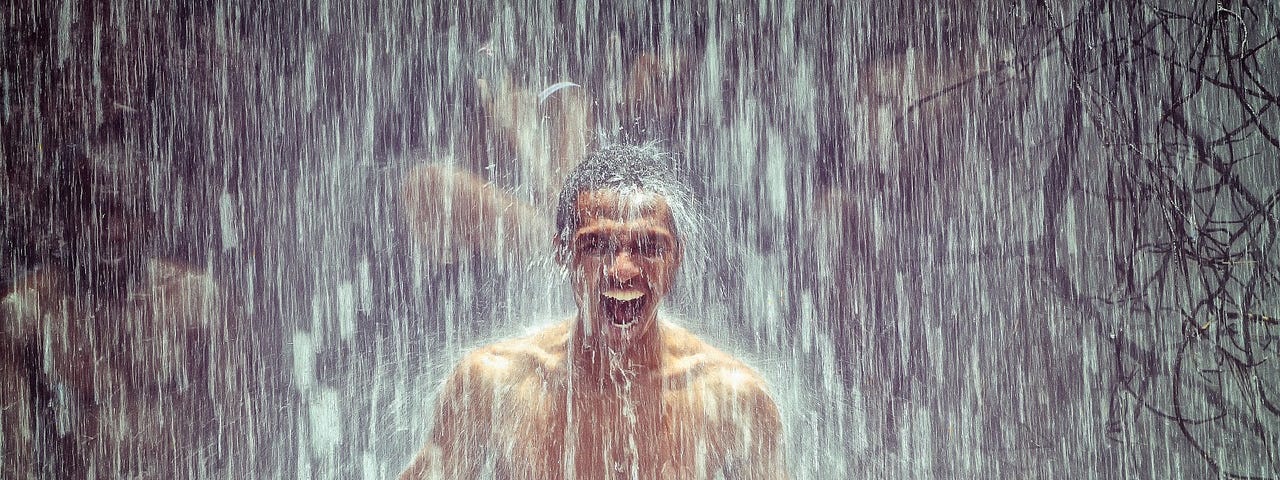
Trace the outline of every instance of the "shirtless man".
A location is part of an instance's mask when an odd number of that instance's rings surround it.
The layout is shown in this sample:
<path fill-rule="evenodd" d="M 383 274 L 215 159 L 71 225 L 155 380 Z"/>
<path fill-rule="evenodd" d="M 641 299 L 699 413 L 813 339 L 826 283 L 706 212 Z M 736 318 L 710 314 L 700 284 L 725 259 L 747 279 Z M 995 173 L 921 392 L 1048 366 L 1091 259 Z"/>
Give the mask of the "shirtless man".
<path fill-rule="evenodd" d="M 555 191 L 570 170 L 598 145 L 600 133 L 616 133 L 627 139 L 645 132 L 643 137 L 668 139 L 671 133 L 661 133 L 659 126 L 671 127 L 678 104 L 678 93 L 694 63 L 693 56 L 676 47 L 662 48 L 621 39 L 617 31 L 605 33 L 607 51 L 636 50 L 627 55 L 625 72 L 616 79 L 593 78 L 571 79 L 562 76 L 522 77 L 519 73 L 530 69 L 525 58 L 521 58 L 500 40 L 487 42 L 473 57 L 475 102 L 471 110 L 480 116 L 468 122 L 467 139 L 448 157 L 417 165 L 407 172 L 400 191 L 417 251 L 427 263 L 449 264 L 470 256 L 527 260 L 525 254 L 548 249 L 547 224 L 535 220 L 555 202 Z"/>
<path fill-rule="evenodd" d="M 578 311 L 575 317 L 526 337 L 489 345 L 467 355 L 444 385 L 429 440 L 401 479 L 433 478 L 588 479 L 786 478 L 779 414 L 760 376 L 741 362 L 716 349 L 658 315 L 658 306 L 672 287 L 686 248 L 677 226 L 688 195 L 665 166 L 665 156 L 651 147 L 613 146 L 594 153 L 569 175 L 556 212 L 556 260 L 569 271 Z"/>
<path fill-rule="evenodd" d="M 128 111 L 113 113 L 86 150 L 77 154 L 75 171 L 65 178 L 65 194 L 57 199 L 65 205 L 66 248 L 56 259 L 24 276 L 0 302 L 0 417 L 6 429 L 0 439 L 0 478 L 182 478 L 225 475 L 229 433 L 243 420 L 234 412 L 241 402 L 227 393 L 242 395 L 239 372 L 230 366 L 235 327 L 220 307 L 220 289 L 209 275 L 194 268 L 148 255 L 153 229 L 147 177 L 146 120 Z"/>

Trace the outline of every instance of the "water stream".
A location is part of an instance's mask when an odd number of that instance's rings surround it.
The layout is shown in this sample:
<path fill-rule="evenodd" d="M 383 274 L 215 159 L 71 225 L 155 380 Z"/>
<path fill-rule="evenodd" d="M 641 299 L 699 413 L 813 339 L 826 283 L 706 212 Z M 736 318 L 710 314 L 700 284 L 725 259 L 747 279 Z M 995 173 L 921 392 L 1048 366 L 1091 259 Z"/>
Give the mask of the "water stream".
<path fill-rule="evenodd" d="M 439 386 L 468 350 L 569 318 L 575 301 L 551 240 L 559 181 L 585 150 L 649 142 L 668 152 L 700 206 L 687 212 L 689 252 L 663 315 L 759 371 L 782 414 L 786 462 L 792 478 L 1280 478 L 1280 164 L 1280 10 L 1274 2 L 1033 3 L 979 2 L 580 2 L 198 2 L 182 6 L 60 0 L 4 5 L 0 217 L 5 349 L 4 477 L 25 460 L 47 476 L 394 478 L 428 439 Z M 77 434 L 102 436 L 99 444 L 73 440 Z"/>

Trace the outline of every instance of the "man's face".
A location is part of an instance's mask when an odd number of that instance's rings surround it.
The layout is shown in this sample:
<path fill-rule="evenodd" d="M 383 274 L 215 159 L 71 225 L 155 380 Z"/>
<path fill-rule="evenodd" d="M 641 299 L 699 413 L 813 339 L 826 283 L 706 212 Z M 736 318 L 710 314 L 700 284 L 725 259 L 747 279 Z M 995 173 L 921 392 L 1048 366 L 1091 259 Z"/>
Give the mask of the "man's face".
<path fill-rule="evenodd" d="M 144 213 L 138 213 L 137 208 L 110 195 L 99 195 L 95 200 L 95 210 L 89 214 L 84 226 L 86 229 L 83 250 L 85 255 L 99 266 L 112 268 L 131 267 L 127 260 L 142 255 L 149 226 L 149 217 Z"/>
<path fill-rule="evenodd" d="M 79 252 L 81 261 L 90 261 L 97 267 L 112 269 L 137 267 L 144 255 L 152 224 L 148 207 L 148 180 L 140 160 L 144 156 L 142 148 L 131 142 L 116 139 L 97 146 L 88 152 L 85 175 L 91 197 L 90 204 L 82 213 Z"/>
<path fill-rule="evenodd" d="M 582 193 L 576 198 L 580 224 L 570 239 L 568 264 L 572 272 L 573 285 L 584 337 L 612 348 L 621 349 L 652 331 L 659 302 L 671 289 L 682 256 L 681 247 L 675 235 L 671 211 L 664 197 L 649 192 L 637 191 L 596 190 Z"/>

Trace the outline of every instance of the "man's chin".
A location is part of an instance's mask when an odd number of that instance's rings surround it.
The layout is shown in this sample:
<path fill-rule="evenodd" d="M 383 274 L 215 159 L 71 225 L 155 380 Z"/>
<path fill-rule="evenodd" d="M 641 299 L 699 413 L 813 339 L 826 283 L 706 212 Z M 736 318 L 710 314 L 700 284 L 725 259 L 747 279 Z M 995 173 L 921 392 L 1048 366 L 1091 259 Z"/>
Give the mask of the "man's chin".
<path fill-rule="evenodd" d="M 593 317 L 590 330 L 584 332 L 596 343 L 616 349 L 624 349 L 648 331 L 656 320 L 656 316 L 643 314 L 622 318 L 615 318 L 608 313 L 598 312 Z"/>

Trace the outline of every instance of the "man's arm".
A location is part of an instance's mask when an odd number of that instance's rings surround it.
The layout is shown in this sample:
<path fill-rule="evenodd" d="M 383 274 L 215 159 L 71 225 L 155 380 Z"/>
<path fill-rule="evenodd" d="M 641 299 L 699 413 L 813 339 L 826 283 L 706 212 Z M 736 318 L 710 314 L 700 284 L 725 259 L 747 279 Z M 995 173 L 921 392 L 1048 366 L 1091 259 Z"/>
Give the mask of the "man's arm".
<path fill-rule="evenodd" d="M 723 390 L 728 410 L 724 419 L 727 423 L 722 427 L 728 430 L 729 440 L 725 467 L 728 478 L 781 480 L 788 478 L 782 444 L 784 440 L 782 425 L 778 408 L 766 390 L 764 381 L 753 372 L 731 369 L 722 374 Z"/>
<path fill-rule="evenodd" d="M 0 434 L 0 478 L 34 478 L 35 472 L 33 459 L 36 443 L 33 427 L 31 393 L 25 373 L 11 357 L 7 351 L 0 361 L 0 391 L 4 392 L 0 404 L 0 421 L 5 426 Z"/>
<path fill-rule="evenodd" d="M 470 354 L 464 359 L 446 382 L 440 394 L 432 431 L 428 442 L 419 452 L 407 470 L 401 474 L 400 480 L 439 479 L 463 479 L 476 478 L 489 456 L 494 383 L 485 359 L 493 356 L 483 351 Z"/>
<path fill-rule="evenodd" d="M 170 445 L 179 453 L 221 439 L 231 439 L 231 447 L 209 453 L 208 464 L 227 474 L 252 471 L 257 465 L 253 452 L 236 442 L 252 435 L 251 427 L 257 422 L 270 422 L 262 416 L 271 410 L 257 410 L 256 400 L 247 399 L 244 392 L 252 391 L 251 382 L 262 381 L 251 369 L 253 350 L 246 346 L 240 310 L 233 308 L 223 288 L 210 274 L 181 265 L 165 265 L 175 272 L 161 301 L 166 303 L 163 309 L 173 315 L 160 320 L 170 323 L 165 328 L 171 328 L 177 357 L 173 360 L 182 364 L 181 381 L 170 385 L 182 387 L 169 390 L 172 408 L 191 408 L 194 412 L 183 417 L 186 424 L 181 427 L 190 435 L 185 444 Z"/>
<path fill-rule="evenodd" d="M 534 220 L 542 218 L 534 208 L 473 174 L 442 164 L 425 164 L 412 168 L 401 185 L 401 193 L 411 230 L 426 260 L 435 263 L 449 263 L 476 253 L 490 258 L 500 256 L 509 251 L 545 251 L 549 246 L 550 232 Z"/>
<path fill-rule="evenodd" d="M 23 342 L 18 334 L 21 330 L 16 306 L 14 296 L 10 295 L 0 302 L 0 393 L 0 422 L 5 426 L 0 433 L 0 478 L 34 478 L 37 472 L 33 459 L 36 446 L 36 436 L 34 431 L 32 394 L 25 365 Z"/>

